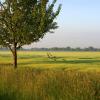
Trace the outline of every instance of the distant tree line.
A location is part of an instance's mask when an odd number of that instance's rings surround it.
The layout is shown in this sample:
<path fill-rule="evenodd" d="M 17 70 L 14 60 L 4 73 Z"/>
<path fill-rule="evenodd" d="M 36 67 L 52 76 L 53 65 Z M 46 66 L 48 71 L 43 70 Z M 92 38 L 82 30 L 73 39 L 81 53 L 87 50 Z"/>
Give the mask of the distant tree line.
<path fill-rule="evenodd" d="M 21 48 L 18 50 L 25 51 L 100 51 L 100 48 L 95 48 L 91 46 L 91 47 L 84 48 L 76 47 L 78 48 L 66 47 L 59 47 L 45 48 L 32 48 L 30 49 L 26 48 L 28 49 L 22 48 Z M 0 49 L 2 51 L 7 51 L 9 49 L 2 47 Z"/>
<path fill-rule="evenodd" d="M 100 48 L 96 48 L 92 47 L 83 48 L 77 47 L 78 48 L 66 47 L 55 47 L 51 48 L 33 48 L 30 50 L 35 51 L 100 51 Z"/>

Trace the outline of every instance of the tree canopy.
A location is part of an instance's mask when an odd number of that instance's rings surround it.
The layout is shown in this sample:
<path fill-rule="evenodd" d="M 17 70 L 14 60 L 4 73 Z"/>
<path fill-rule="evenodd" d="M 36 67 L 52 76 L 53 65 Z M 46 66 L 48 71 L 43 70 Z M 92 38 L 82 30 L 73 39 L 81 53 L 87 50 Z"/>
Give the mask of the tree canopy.
<path fill-rule="evenodd" d="M 7 47 L 12 51 L 13 55 L 15 55 L 16 50 L 24 45 L 30 44 L 34 42 L 36 42 L 43 38 L 46 33 L 48 32 L 52 32 L 52 30 L 57 28 L 58 27 L 56 22 L 54 20 L 59 14 L 61 7 L 61 5 L 59 5 L 57 10 L 55 11 L 54 12 L 54 7 L 57 0 L 53 0 L 51 4 L 49 1 L 50 0 L 6 0 L 2 3 L 0 3 L 1 8 L 0 11 L 0 45 Z"/>

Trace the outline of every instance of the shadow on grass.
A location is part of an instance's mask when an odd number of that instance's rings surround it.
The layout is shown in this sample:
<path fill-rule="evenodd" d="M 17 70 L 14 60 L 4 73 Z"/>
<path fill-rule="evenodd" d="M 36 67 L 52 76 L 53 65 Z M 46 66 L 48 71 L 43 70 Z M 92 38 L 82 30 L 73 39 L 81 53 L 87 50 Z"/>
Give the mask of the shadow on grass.
<path fill-rule="evenodd" d="M 78 58 L 81 59 L 95 59 L 93 58 Z"/>
<path fill-rule="evenodd" d="M 62 59 L 60 60 L 55 60 L 57 61 L 51 60 L 49 60 L 45 61 L 47 60 L 35 61 L 30 61 L 24 62 L 20 62 L 17 64 L 21 66 L 21 65 L 25 66 L 23 65 L 36 64 L 88 64 L 99 63 L 100 61 L 100 60 L 87 59 L 77 60 L 68 60 Z M 0 67 L 7 66 L 13 66 L 13 64 L 11 63 L 0 63 Z"/>
<path fill-rule="evenodd" d="M 60 60 L 58 61 L 32 61 L 23 63 L 19 63 L 19 65 L 23 65 L 32 64 L 86 64 L 84 63 L 88 64 L 99 63 L 100 61 L 100 60 Z"/>
<path fill-rule="evenodd" d="M 10 95 L 7 93 L 3 94 L 0 94 L 0 100 L 17 100 L 15 94 L 11 93 L 13 94 Z"/>
<path fill-rule="evenodd" d="M 13 64 L 9 63 L 0 63 L 0 67 L 3 67 L 8 66 L 6 67 L 10 66 L 13 66 Z M 1 100 L 1 99 L 0 98 L 0 100 Z"/>
<path fill-rule="evenodd" d="M 35 56 L 19 56 L 18 59 L 29 59 L 32 58 L 30 59 L 34 58 L 32 59 L 37 58 L 44 58 L 46 56 L 37 55 Z"/>
<path fill-rule="evenodd" d="M 0 57 L 6 58 L 11 57 L 13 56 L 9 54 L 10 55 L 2 55 L 1 53 Z"/>

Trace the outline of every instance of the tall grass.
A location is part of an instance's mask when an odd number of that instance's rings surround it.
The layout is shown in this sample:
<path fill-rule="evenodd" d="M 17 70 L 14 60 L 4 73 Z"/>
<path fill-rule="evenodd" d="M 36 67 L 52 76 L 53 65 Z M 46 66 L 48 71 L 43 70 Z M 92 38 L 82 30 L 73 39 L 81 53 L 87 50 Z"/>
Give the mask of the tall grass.
<path fill-rule="evenodd" d="M 15 70 L 12 68 L 6 67 L 2 67 L 4 68 L 0 68 L 0 100 L 100 100 L 100 72 L 83 72 L 72 70 L 68 70 L 64 71 L 60 70 L 55 71 L 55 70 L 38 70 L 31 68 L 19 68 L 16 70 Z"/>

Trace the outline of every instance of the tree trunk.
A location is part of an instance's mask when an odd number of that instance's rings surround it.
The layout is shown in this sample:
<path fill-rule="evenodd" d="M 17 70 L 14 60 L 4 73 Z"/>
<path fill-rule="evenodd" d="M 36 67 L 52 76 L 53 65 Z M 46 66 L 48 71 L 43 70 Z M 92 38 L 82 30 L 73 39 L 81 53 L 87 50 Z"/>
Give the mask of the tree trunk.
<path fill-rule="evenodd" d="M 14 60 L 13 64 L 15 69 L 17 68 L 17 53 L 16 44 L 14 45 L 13 56 L 13 60 Z"/>

